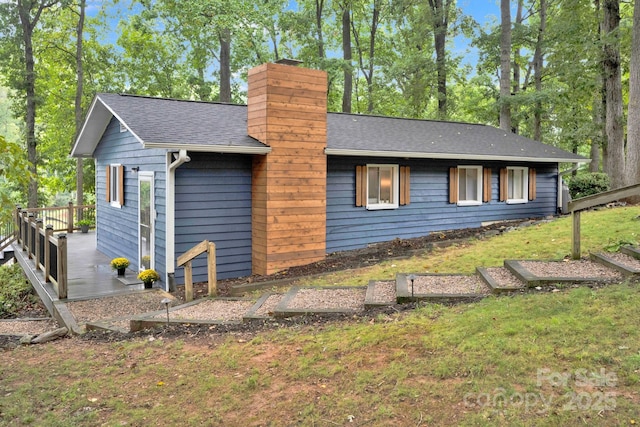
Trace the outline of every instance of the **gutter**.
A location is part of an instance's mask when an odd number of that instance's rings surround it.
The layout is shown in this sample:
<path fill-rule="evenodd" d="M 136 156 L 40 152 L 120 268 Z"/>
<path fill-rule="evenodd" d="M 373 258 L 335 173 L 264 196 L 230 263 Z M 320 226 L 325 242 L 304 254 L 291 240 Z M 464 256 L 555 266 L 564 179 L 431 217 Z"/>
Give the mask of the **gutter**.
<path fill-rule="evenodd" d="M 182 149 L 177 154 L 177 158 L 173 159 L 175 153 L 171 152 L 167 153 L 167 177 L 166 200 L 166 260 L 165 264 L 166 270 L 166 291 L 175 291 L 175 170 L 181 165 L 191 160 L 186 150 Z"/>

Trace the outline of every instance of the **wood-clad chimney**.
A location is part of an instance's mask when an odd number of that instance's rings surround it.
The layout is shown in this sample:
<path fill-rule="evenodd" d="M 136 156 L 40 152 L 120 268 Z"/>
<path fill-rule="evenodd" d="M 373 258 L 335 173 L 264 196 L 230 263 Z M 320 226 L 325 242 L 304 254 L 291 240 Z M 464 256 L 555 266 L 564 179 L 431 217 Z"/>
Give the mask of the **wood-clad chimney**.
<path fill-rule="evenodd" d="M 269 274 L 288 267 L 305 264 L 323 259 L 326 254 L 326 175 L 327 105 L 327 72 L 282 64 L 268 63 L 250 70 L 248 76 L 248 134 L 272 148 L 272 152 L 265 156 L 255 156 L 253 162 L 252 191 L 252 266 L 254 274 Z"/>

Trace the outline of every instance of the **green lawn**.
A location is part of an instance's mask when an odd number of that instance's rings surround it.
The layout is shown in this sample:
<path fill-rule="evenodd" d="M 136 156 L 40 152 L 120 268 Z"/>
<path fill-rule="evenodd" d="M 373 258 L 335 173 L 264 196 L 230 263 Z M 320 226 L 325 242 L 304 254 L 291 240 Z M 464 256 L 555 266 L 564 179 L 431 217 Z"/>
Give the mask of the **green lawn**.
<path fill-rule="evenodd" d="M 556 292 L 534 292 L 524 295 L 487 298 L 477 303 L 448 306 L 426 304 L 413 311 L 321 325 L 291 326 L 250 335 L 236 334 L 220 336 L 201 331 L 176 339 L 151 339 L 147 337 L 111 343 L 93 342 L 76 338 L 0 352 L 0 425 L 115 426 L 167 425 L 288 426 L 549 425 L 632 425 L 640 423 L 640 336 L 638 314 L 640 287 L 627 282 L 600 288 L 579 287 Z M 479 241 L 475 241 L 407 260 L 397 260 L 355 272 L 335 273 L 318 281 L 322 283 L 359 284 L 374 278 L 392 278 L 395 271 L 472 272 L 476 265 L 500 265 L 504 258 L 562 258 L 570 253 L 568 218 Z M 598 250 L 637 238 L 640 209 L 632 206 L 583 214 L 583 251 Z"/>

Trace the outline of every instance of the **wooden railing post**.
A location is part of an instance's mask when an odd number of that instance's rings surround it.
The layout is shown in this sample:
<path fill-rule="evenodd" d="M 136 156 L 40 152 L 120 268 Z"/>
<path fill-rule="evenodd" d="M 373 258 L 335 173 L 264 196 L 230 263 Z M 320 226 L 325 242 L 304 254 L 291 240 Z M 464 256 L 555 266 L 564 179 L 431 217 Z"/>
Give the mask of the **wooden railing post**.
<path fill-rule="evenodd" d="M 38 218 L 37 220 L 36 218 L 36 225 L 34 242 L 35 250 L 35 266 L 36 270 L 40 270 L 40 240 L 41 238 L 40 231 L 42 227 L 42 223 L 43 223 L 42 219 Z"/>
<path fill-rule="evenodd" d="M 580 239 L 581 241 L 580 233 L 580 211 L 571 211 L 572 223 L 572 259 L 576 260 L 580 259 L 581 255 L 581 244 Z"/>
<path fill-rule="evenodd" d="M 207 251 L 208 279 L 208 296 L 215 296 L 217 293 L 217 281 L 216 258 L 216 250 L 215 243 L 209 241 Z"/>
<path fill-rule="evenodd" d="M 57 237 L 58 242 L 57 249 L 58 253 L 57 260 L 58 264 L 57 266 L 58 272 L 57 276 L 58 288 L 58 299 L 67 299 L 67 236 L 64 234 L 62 234 Z"/>
<path fill-rule="evenodd" d="M 185 272 L 184 271 L 185 277 L 185 301 L 188 302 L 193 301 L 193 290 L 192 267 L 192 261 L 188 261 L 184 266 Z"/>
<path fill-rule="evenodd" d="M 32 224 L 34 223 L 35 219 L 35 214 L 31 212 L 29 214 L 28 212 L 27 231 L 27 239 L 28 259 L 32 259 L 35 253 L 34 252 L 34 248 L 32 247 L 34 243 L 31 238 L 32 228 Z"/>
<path fill-rule="evenodd" d="M 69 233 L 73 233 L 74 227 L 74 207 L 73 202 L 70 201 L 68 204 L 68 209 L 67 216 L 68 214 L 67 227 L 67 232 Z"/>
<path fill-rule="evenodd" d="M 51 270 L 50 259 L 50 243 L 49 241 L 53 234 L 53 225 L 47 225 L 45 229 L 45 234 L 44 257 L 45 262 L 44 267 L 44 271 L 45 283 L 50 281 L 49 275 Z"/>
<path fill-rule="evenodd" d="M 20 229 L 21 231 L 21 247 L 24 252 L 26 249 L 26 240 L 28 229 L 27 225 L 28 223 L 27 217 L 28 213 L 27 211 L 22 211 L 21 214 L 21 219 L 20 217 L 21 225 Z"/>

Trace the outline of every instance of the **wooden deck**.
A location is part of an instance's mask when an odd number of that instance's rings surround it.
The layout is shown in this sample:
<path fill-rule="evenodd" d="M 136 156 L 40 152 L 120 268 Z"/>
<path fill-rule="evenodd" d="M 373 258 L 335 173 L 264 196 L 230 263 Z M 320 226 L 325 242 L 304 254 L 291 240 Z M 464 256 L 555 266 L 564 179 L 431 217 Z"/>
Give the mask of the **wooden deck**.
<path fill-rule="evenodd" d="M 68 276 L 68 298 L 60 301 L 53 284 L 45 282 L 43 273 L 35 269 L 33 261 L 27 258 L 27 253 L 23 251 L 15 244 L 15 256 L 42 300 L 50 312 L 54 314 L 53 306 L 55 302 L 98 298 L 143 290 L 143 285 L 136 277 L 136 273 L 128 269 L 125 278 L 118 278 L 115 271 L 111 269 L 110 259 L 96 249 L 95 232 L 90 232 L 86 234 L 77 233 L 67 234 Z"/>

